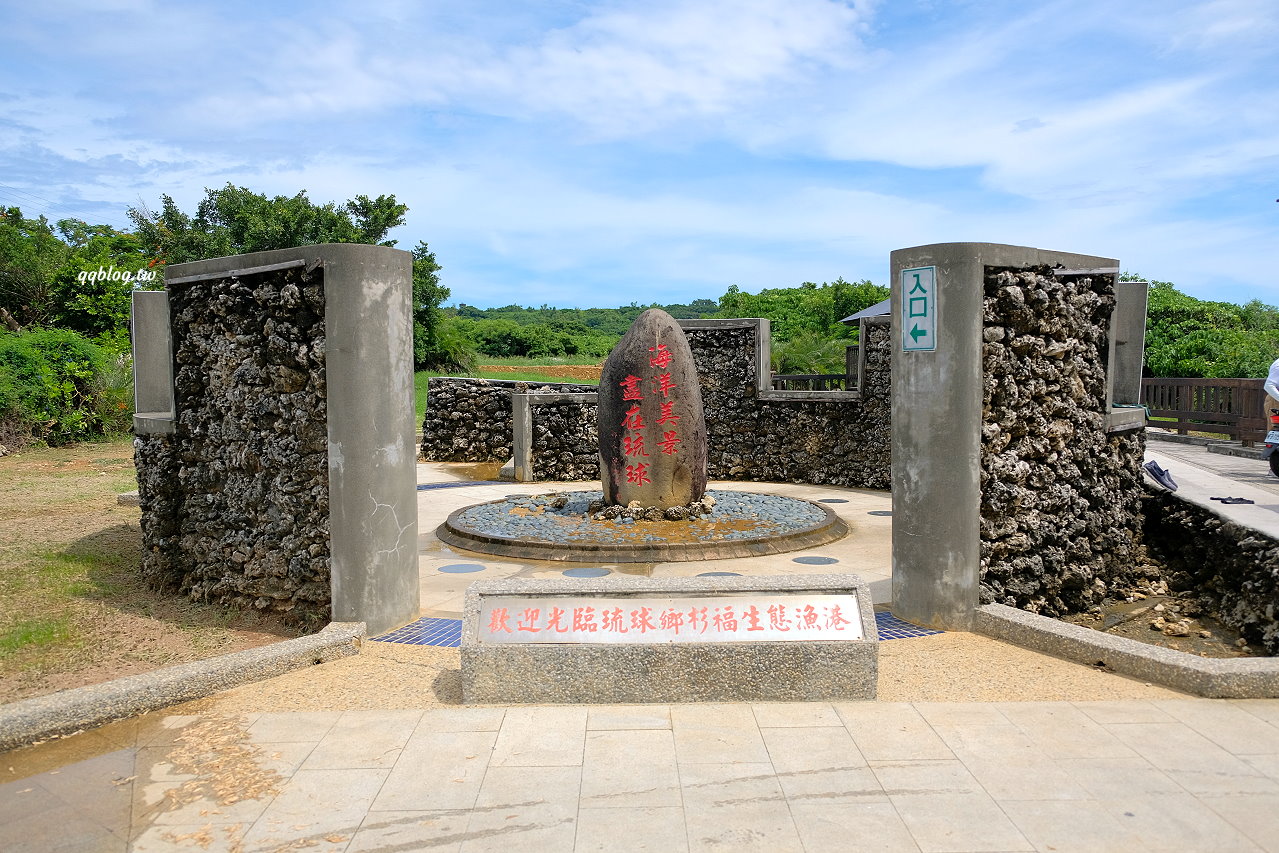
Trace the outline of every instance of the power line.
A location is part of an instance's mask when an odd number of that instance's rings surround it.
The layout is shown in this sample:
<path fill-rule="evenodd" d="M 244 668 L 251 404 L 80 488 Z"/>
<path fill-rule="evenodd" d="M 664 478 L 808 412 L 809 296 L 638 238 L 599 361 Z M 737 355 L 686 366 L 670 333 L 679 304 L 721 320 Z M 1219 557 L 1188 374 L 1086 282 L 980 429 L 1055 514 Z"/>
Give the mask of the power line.
<path fill-rule="evenodd" d="M 117 227 L 111 223 L 102 223 L 96 220 L 103 218 L 103 214 L 90 214 L 78 208 L 71 207 L 63 202 L 56 202 L 25 189 L 0 184 L 0 199 L 7 193 L 17 203 L 10 206 L 17 206 L 43 215 L 55 222 L 63 218 L 77 218 L 90 224 L 106 224 Z M 118 217 L 112 216 L 116 222 L 120 221 Z"/>

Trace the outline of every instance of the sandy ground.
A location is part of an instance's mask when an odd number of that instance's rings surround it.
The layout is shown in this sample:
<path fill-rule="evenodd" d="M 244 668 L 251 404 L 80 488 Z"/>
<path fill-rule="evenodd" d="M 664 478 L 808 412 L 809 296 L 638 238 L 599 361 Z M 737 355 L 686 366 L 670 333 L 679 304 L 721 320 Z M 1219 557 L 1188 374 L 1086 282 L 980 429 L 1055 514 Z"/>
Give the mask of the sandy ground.
<path fill-rule="evenodd" d="M 879 701 L 898 702 L 931 701 L 1078 701 L 1175 698 L 1185 694 L 1041 654 L 970 633 L 945 633 L 924 637 L 887 641 L 880 644 Z M 416 709 L 460 704 L 460 652 L 456 649 L 367 641 L 359 655 L 239 687 L 167 710 L 172 714 L 389 709 Z"/>
<path fill-rule="evenodd" d="M 0 458 L 0 640 L 0 704 L 272 643 L 300 634 L 277 619 L 190 602 L 182 597 L 146 588 L 139 575 L 141 536 L 138 506 L 120 506 L 117 495 L 136 488 L 131 439 L 56 448 L 32 448 Z"/>
<path fill-rule="evenodd" d="M 602 365 L 482 365 L 476 371 L 482 375 L 487 374 L 499 377 L 501 373 L 539 373 L 557 377 L 564 381 L 598 382 L 602 369 Z"/>

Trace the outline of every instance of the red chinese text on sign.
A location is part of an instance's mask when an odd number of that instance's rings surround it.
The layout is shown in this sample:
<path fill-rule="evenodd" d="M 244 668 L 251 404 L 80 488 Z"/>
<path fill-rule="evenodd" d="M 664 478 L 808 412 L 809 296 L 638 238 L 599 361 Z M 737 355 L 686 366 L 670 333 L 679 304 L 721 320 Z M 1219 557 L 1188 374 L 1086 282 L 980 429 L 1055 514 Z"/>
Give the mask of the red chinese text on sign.
<path fill-rule="evenodd" d="M 672 357 L 666 345 L 659 344 L 649 349 L 650 352 L 657 353 L 650 358 L 650 365 L 663 369 L 668 367 L 672 359 Z"/>

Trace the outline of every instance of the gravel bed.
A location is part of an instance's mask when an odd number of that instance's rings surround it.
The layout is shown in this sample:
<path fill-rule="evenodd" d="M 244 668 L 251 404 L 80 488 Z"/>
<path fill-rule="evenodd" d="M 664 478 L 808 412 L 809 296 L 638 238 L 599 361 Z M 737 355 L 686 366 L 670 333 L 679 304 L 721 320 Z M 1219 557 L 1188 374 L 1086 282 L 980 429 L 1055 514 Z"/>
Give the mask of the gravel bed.
<path fill-rule="evenodd" d="M 754 539 L 764 535 L 780 535 L 808 528 L 826 521 L 825 511 L 807 501 L 774 495 L 714 490 L 706 492 L 717 501 L 712 514 L 689 520 L 653 522 L 623 518 L 612 520 L 595 520 L 587 515 L 588 505 L 602 498 L 602 491 L 594 490 L 516 497 L 470 507 L 451 522 L 456 526 L 483 534 L 546 542 L 573 543 L 624 540 L 632 542 L 668 542 L 674 539 L 687 542 Z M 557 509 L 551 506 L 556 497 L 568 497 L 567 505 Z"/>

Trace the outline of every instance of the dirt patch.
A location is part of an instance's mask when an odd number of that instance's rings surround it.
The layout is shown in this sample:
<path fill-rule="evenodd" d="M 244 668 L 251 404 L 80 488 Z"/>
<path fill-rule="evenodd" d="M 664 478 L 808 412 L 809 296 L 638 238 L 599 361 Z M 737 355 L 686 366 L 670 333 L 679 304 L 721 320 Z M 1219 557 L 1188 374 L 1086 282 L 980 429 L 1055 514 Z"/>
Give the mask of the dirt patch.
<path fill-rule="evenodd" d="M 1131 590 L 1123 598 L 1106 600 L 1090 612 L 1061 617 L 1062 621 L 1149 644 L 1210 658 L 1260 657 L 1267 656 L 1264 650 L 1249 646 L 1236 631 L 1224 625 L 1205 610 L 1193 593 L 1169 593 L 1164 583 L 1158 583 L 1142 590 Z"/>
<path fill-rule="evenodd" d="M 480 374 L 533 373 L 544 374 L 569 381 L 587 381 L 598 382 L 603 367 L 602 363 L 598 365 L 484 365 L 477 368 Z"/>
<path fill-rule="evenodd" d="M 251 613 L 230 612 L 150 590 L 141 583 L 139 573 L 141 538 L 138 507 L 118 505 L 117 494 L 136 489 L 130 439 L 53 449 L 29 449 L 0 459 L 0 631 L 0 703 L 103 681 L 266 644 L 298 634 L 280 622 Z"/>

